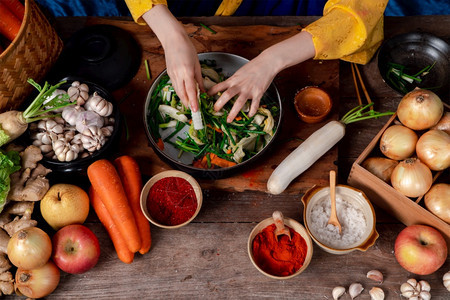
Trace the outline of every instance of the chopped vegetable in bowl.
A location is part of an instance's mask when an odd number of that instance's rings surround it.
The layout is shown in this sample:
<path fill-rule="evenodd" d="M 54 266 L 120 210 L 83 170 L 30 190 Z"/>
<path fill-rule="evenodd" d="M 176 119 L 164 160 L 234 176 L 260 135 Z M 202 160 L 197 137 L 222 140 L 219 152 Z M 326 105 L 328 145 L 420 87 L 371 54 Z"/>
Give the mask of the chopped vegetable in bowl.
<path fill-rule="evenodd" d="M 205 173 L 211 174 L 215 178 L 223 177 L 230 174 L 221 174 L 240 168 L 242 164 L 249 162 L 264 152 L 278 131 L 281 114 L 281 108 L 280 97 L 273 83 L 261 100 L 261 104 L 255 116 L 249 118 L 250 100 L 246 104 L 232 122 L 227 124 L 226 118 L 234 103 L 234 99 L 230 100 L 218 113 L 214 109 L 214 104 L 220 95 L 208 96 L 206 92 L 198 90 L 199 104 L 198 117 L 182 104 L 173 87 L 165 70 L 155 81 L 147 97 L 144 116 L 146 124 L 147 134 L 157 154 L 168 163 L 187 172 L 205 177 Z M 203 53 L 199 55 L 202 68 L 203 82 L 206 90 L 224 80 L 249 60 L 235 55 L 224 53 Z"/>

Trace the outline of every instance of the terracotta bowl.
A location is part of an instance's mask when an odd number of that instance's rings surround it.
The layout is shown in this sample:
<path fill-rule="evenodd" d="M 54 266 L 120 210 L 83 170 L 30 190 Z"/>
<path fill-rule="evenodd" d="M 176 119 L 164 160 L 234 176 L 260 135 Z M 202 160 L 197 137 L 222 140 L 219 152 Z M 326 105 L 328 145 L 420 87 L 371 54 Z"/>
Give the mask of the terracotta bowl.
<path fill-rule="evenodd" d="M 159 227 L 169 229 L 174 229 L 182 227 L 190 223 L 197 216 L 200 211 L 202 204 L 203 197 L 201 188 L 197 181 L 193 177 L 186 173 L 181 171 L 173 170 L 168 170 L 157 174 L 150 178 L 144 186 L 141 193 L 140 198 L 141 209 L 146 218 L 153 224 Z M 163 224 L 156 220 L 150 213 L 147 208 L 148 195 L 152 186 L 158 181 L 167 177 L 177 177 L 182 178 L 189 182 L 193 188 L 196 196 L 197 202 L 197 208 L 193 215 L 188 220 L 183 223 L 176 225 L 169 225 Z"/>
<path fill-rule="evenodd" d="M 313 250 L 313 245 L 310 237 L 308 233 L 302 225 L 298 222 L 292 219 L 284 217 L 284 221 L 285 225 L 293 229 L 302 236 L 305 241 L 307 245 L 307 253 L 302 267 L 295 273 L 291 275 L 287 276 L 276 276 L 268 273 L 263 270 L 259 267 L 255 261 L 253 254 L 252 247 L 253 241 L 257 234 L 261 232 L 265 228 L 270 225 L 274 223 L 274 219 L 271 217 L 262 221 L 256 225 L 250 234 L 248 241 L 248 252 L 250 259 L 252 263 L 256 268 L 259 271 L 266 276 L 275 279 L 284 280 L 289 279 L 298 275 L 302 273 L 308 266 L 312 258 Z"/>
<path fill-rule="evenodd" d="M 376 218 L 374 209 L 369 200 L 363 192 L 350 186 L 342 185 L 336 185 L 336 197 L 340 196 L 348 202 L 351 206 L 359 208 L 362 212 L 366 221 L 366 227 L 360 239 L 354 243 L 346 246 L 337 248 L 327 245 L 325 241 L 320 239 L 314 235 L 315 229 L 311 227 L 312 221 L 312 210 L 314 206 L 325 198 L 330 199 L 330 190 L 328 186 L 322 187 L 314 186 L 306 192 L 302 198 L 302 201 L 304 205 L 303 214 L 304 222 L 306 229 L 315 243 L 327 252 L 334 254 L 346 254 L 356 250 L 365 251 L 374 244 L 379 235 L 376 229 Z"/>
<path fill-rule="evenodd" d="M 330 112 L 332 107 L 332 101 L 328 93 L 324 90 L 318 87 L 313 86 L 309 86 L 302 89 L 295 95 L 294 100 L 294 105 L 298 114 L 303 121 L 307 123 L 317 123 L 323 121 Z"/>

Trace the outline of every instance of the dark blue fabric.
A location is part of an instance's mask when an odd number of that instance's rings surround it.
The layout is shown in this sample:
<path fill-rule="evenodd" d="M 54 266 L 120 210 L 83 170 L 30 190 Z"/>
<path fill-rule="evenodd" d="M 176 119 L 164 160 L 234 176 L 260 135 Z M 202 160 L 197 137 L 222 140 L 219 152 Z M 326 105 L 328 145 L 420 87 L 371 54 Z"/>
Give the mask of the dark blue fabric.
<path fill-rule="evenodd" d="M 323 13 L 323 7 L 327 0 L 244 0 L 236 12 L 235 16 L 275 16 L 312 15 L 321 16 Z M 130 14 L 125 4 L 124 0 L 36 0 L 42 7 L 56 17 L 65 16 L 129 16 Z M 446 15 L 450 14 L 450 0 L 390 0 L 386 9 L 385 16 L 432 15 Z M 176 17 L 189 16 L 210 16 L 214 14 L 222 0 L 168 0 L 168 4 L 171 11 Z"/>

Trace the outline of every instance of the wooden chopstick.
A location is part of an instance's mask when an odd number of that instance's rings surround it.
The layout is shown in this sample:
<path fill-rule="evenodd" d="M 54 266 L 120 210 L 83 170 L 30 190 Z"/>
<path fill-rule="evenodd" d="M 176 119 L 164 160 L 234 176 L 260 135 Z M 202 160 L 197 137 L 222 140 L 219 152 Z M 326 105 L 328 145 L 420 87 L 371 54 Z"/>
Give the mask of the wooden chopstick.
<path fill-rule="evenodd" d="M 362 102 L 358 86 L 355 73 L 354 67 L 354 63 L 351 63 L 351 67 L 353 78 L 354 83 L 356 92 L 359 105 L 362 105 Z"/>
<path fill-rule="evenodd" d="M 358 68 L 356 64 L 355 63 L 351 63 L 353 64 L 357 74 L 363 91 L 365 95 L 368 102 L 368 103 L 372 103 L 371 99 L 366 89 L 363 81 Z"/>

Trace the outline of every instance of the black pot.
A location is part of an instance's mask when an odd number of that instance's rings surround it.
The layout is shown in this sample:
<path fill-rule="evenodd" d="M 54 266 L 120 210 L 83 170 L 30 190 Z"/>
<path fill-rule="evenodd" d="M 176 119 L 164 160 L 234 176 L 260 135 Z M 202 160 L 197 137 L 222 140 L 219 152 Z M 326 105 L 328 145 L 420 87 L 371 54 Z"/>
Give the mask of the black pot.
<path fill-rule="evenodd" d="M 184 163 L 173 154 L 169 154 L 168 151 L 162 150 L 158 147 L 157 142 L 153 136 L 148 124 L 152 121 L 153 117 L 149 113 L 148 108 L 151 101 L 151 97 L 155 89 L 163 76 L 168 73 L 165 69 L 154 81 L 148 93 L 144 108 L 144 121 L 146 134 L 154 151 L 161 159 L 172 167 L 181 170 L 197 178 L 208 179 L 214 180 L 231 176 L 235 174 L 246 170 L 250 170 L 255 162 L 265 155 L 275 141 L 280 129 L 282 114 L 282 108 L 280 96 L 276 87 L 272 82 L 261 102 L 262 105 L 265 101 L 269 100 L 278 103 L 279 113 L 275 119 L 276 125 L 276 130 L 272 138 L 262 150 L 251 158 L 247 160 L 228 168 L 208 169 L 196 168 L 190 164 Z M 226 77 L 230 76 L 249 60 L 234 54 L 215 52 L 210 52 L 208 53 L 201 53 L 198 55 L 200 60 L 214 60 L 219 68 L 221 68 Z"/>

